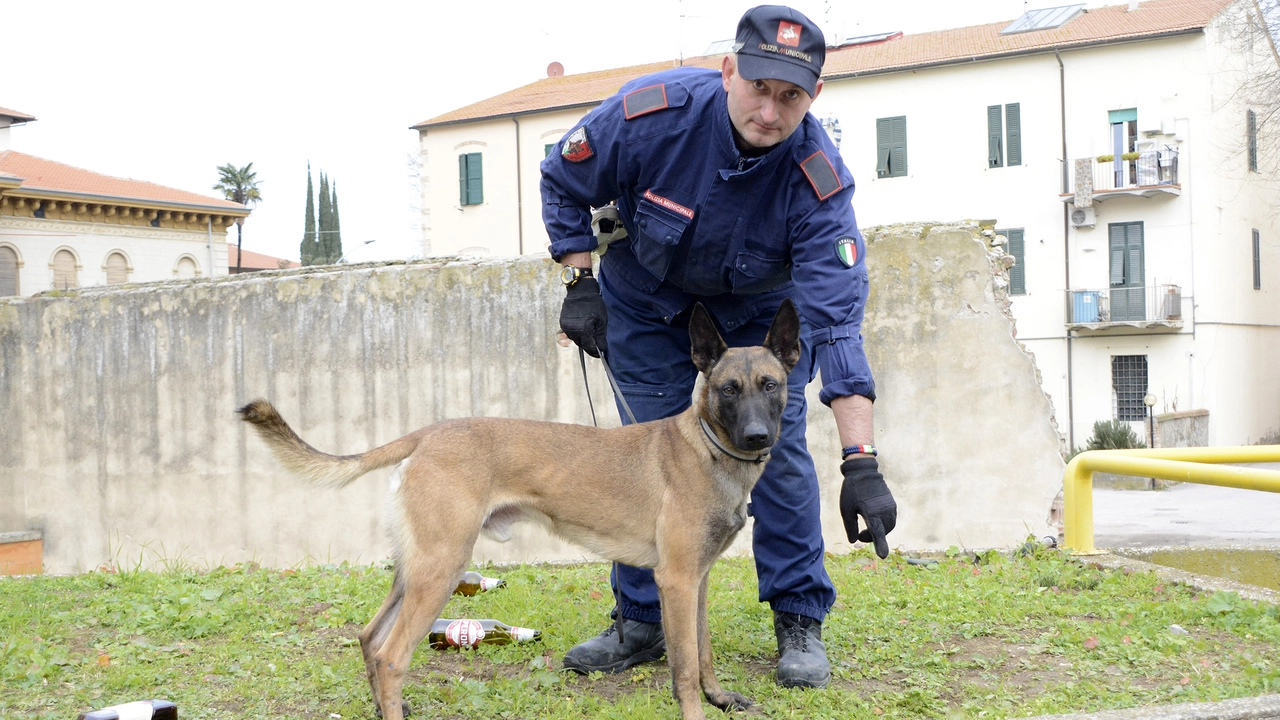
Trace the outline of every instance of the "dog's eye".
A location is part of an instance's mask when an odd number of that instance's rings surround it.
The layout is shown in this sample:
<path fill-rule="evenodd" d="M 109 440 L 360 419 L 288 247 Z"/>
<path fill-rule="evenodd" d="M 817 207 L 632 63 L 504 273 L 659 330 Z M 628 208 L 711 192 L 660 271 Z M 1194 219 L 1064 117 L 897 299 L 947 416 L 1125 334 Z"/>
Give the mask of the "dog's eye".
<path fill-rule="evenodd" d="M 774 381 L 766 381 L 764 385 L 764 390 L 767 392 L 774 392 L 778 387 L 778 383 Z"/>
<path fill-rule="evenodd" d="M 721 387 L 721 392 L 725 395 L 732 395 L 736 394 L 736 387 L 731 384 L 727 384 Z"/>

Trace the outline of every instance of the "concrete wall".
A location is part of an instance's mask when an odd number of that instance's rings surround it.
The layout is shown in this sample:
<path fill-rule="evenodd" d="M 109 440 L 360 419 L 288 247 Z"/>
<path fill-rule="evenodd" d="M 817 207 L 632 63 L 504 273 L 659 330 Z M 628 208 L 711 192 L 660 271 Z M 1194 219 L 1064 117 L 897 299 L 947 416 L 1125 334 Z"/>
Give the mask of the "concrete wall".
<path fill-rule="evenodd" d="M 334 561 L 372 562 L 389 553 L 384 516 L 390 470 L 370 475 L 339 491 L 313 489 L 283 472 L 232 410 L 255 396 L 270 398 L 305 439 L 325 452 L 357 453 L 441 418 L 482 415 L 590 423 L 576 351 L 554 344 L 561 290 L 548 260 L 526 258 L 477 263 L 383 264 L 86 290 L 75 297 L 0 300 L 0 531 L 42 530 L 48 572 L 88 571 L 104 563 L 153 567 L 182 563 L 203 567 L 252 560 L 275 566 Z M 1039 386 L 1033 360 L 1015 340 L 1004 294 L 1000 252 L 988 248 L 975 225 L 885 229 L 872 232 L 869 253 L 873 292 L 865 333 L 878 382 L 877 435 L 884 471 L 900 502 L 900 524 L 889 540 L 901 549 L 1003 546 L 1050 532 L 1046 519 L 1063 470 L 1049 402 Z M 824 526 L 830 549 L 847 549 L 838 512 L 838 443 L 830 412 L 816 400 L 817 383 L 810 388 L 810 443 L 823 479 Z M 482 540 L 475 557 L 500 561 L 583 559 L 582 552 L 525 525 L 507 545 Z M 618 424 L 600 366 L 591 363 L 591 386 L 602 424 Z"/>
<path fill-rule="evenodd" d="M 1162 448 L 1203 447 L 1208 446 L 1209 426 L 1209 412 L 1205 409 L 1159 414 L 1154 416 L 1156 445 Z"/>

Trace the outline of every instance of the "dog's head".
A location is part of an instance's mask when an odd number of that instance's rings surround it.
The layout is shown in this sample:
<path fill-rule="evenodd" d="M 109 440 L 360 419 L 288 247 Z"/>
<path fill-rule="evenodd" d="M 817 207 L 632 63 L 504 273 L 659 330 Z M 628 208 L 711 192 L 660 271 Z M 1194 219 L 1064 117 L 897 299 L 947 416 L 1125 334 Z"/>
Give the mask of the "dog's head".
<path fill-rule="evenodd" d="M 701 304 L 694 305 L 689 324 L 692 360 L 705 377 L 703 412 L 704 419 L 723 430 L 733 445 L 750 453 L 769 449 L 776 440 L 783 411 L 787 403 L 787 377 L 800 357 L 800 322 L 794 304 L 788 298 L 778 309 L 762 346 L 729 349 L 718 332 L 710 315 Z"/>

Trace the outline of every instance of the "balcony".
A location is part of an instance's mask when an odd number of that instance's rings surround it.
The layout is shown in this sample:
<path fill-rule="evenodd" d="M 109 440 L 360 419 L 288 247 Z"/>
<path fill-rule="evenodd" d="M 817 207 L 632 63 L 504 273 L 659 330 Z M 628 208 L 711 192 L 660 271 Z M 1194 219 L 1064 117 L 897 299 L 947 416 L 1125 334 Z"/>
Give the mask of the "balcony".
<path fill-rule="evenodd" d="M 1088 196 L 1095 202 L 1101 202 L 1114 197 L 1127 196 L 1151 197 L 1163 194 L 1178 196 L 1181 191 L 1178 173 L 1178 149 L 1167 146 L 1160 150 L 1150 150 L 1138 153 L 1127 153 L 1119 158 L 1100 161 L 1096 158 L 1085 158 L 1072 161 L 1070 186 L 1059 197 L 1065 202 L 1073 202 L 1079 207 L 1084 206 L 1076 200 L 1078 194 L 1081 198 Z M 1114 158 L 1108 155 L 1102 158 Z"/>
<path fill-rule="evenodd" d="M 1096 290 L 1071 290 L 1066 292 L 1066 326 L 1068 330 L 1104 330 L 1120 327 L 1144 329 L 1180 329 L 1183 325 L 1183 299 L 1180 285 L 1160 284 L 1143 287 L 1114 287 Z"/>

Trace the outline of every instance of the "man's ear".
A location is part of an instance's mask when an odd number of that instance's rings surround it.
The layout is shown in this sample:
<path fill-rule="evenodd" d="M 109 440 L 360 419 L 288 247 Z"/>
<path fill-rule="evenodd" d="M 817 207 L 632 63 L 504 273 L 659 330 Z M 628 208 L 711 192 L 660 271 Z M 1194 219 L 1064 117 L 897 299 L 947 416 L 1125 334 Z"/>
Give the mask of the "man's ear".
<path fill-rule="evenodd" d="M 696 368 L 704 374 L 709 375 L 712 369 L 719 361 L 727 350 L 727 346 L 718 332 L 710 315 L 700 302 L 693 307 L 689 323 L 689 328 L 692 360 Z"/>
<path fill-rule="evenodd" d="M 726 92 L 729 90 L 732 78 L 736 73 L 736 57 L 732 54 L 727 54 L 722 61 L 722 83 Z"/>
<path fill-rule="evenodd" d="M 789 298 L 784 300 L 776 313 L 765 339 L 763 345 L 772 352 L 784 366 L 789 373 L 798 362 L 800 355 L 800 321 L 793 302 Z"/>

